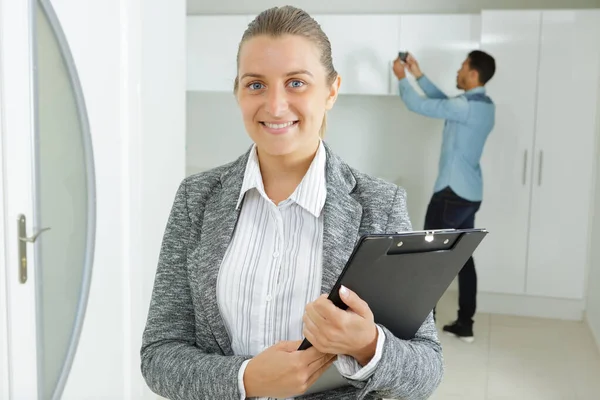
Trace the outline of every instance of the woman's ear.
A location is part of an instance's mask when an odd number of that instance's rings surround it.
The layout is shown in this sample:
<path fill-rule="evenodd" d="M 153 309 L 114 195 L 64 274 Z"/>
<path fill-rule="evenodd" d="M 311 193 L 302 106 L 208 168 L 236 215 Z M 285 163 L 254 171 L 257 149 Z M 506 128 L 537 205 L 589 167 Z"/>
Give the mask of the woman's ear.
<path fill-rule="evenodd" d="M 330 110 L 333 106 L 337 99 L 341 82 L 341 78 L 339 73 L 333 82 L 330 87 L 329 94 L 327 98 L 326 105 L 326 110 Z"/>

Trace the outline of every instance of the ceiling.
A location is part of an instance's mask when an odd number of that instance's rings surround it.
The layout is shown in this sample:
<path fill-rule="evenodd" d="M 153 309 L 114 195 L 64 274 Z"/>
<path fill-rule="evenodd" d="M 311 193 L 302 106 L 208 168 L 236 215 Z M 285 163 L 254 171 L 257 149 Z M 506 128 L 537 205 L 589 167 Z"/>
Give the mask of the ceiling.
<path fill-rule="evenodd" d="M 375 0 L 368 1 L 362 0 L 298 0 L 294 1 L 276 0 L 255 0 L 251 1 L 237 0 L 187 0 L 187 15 L 208 14 L 256 14 L 270 7 L 279 5 L 292 4 L 303 9 L 312 14 L 321 13 L 332 13 L 341 14 L 358 13 L 362 14 L 375 13 L 478 13 L 483 9 L 518 9 L 585 8 L 600 8 L 600 0 L 504 0 L 500 2 L 496 0 Z"/>

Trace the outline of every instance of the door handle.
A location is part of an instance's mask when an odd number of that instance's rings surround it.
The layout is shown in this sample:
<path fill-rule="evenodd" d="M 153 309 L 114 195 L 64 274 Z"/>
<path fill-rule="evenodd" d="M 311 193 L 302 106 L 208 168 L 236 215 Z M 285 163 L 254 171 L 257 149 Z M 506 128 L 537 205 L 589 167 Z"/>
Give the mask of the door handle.
<path fill-rule="evenodd" d="M 390 69 L 388 71 L 388 87 L 389 93 L 390 95 L 394 95 L 393 82 L 393 76 L 394 78 L 393 69 L 393 61 L 391 61 L 389 65 Z"/>
<path fill-rule="evenodd" d="M 26 218 L 24 214 L 20 214 L 17 221 L 18 223 L 18 246 L 19 268 L 19 281 L 22 285 L 27 282 L 28 272 L 27 243 L 34 243 L 41 234 L 46 231 L 51 229 L 49 228 L 44 228 L 40 230 L 31 237 L 27 237 L 26 232 Z"/>
<path fill-rule="evenodd" d="M 539 162 L 538 181 L 538 186 L 541 186 L 542 182 L 542 178 L 543 160 L 543 152 L 544 151 L 540 150 L 539 158 Z"/>
<path fill-rule="evenodd" d="M 41 234 L 46 231 L 52 229 L 48 227 L 47 228 L 43 228 L 32 236 L 30 237 L 19 236 L 19 240 L 30 243 L 34 243 Z"/>
<path fill-rule="evenodd" d="M 527 168 L 528 150 L 526 149 L 524 153 L 523 169 L 522 184 L 525 185 L 526 183 Z"/>

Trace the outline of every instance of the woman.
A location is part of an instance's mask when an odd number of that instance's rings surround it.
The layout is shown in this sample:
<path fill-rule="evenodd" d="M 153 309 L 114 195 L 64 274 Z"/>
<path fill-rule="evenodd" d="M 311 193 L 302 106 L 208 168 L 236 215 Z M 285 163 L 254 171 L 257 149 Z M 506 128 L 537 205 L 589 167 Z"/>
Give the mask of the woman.
<path fill-rule="evenodd" d="M 412 341 L 400 340 L 384 327 L 375 324 L 369 306 L 345 287 L 339 292 L 350 310 L 342 311 L 325 298 L 351 254 L 355 241 L 363 234 L 411 230 L 403 189 L 350 168 L 322 140 L 327 112 L 335 104 L 341 79 L 333 68 L 329 41 L 316 22 L 304 11 L 291 7 L 266 9 L 249 25 L 238 48 L 238 70 L 234 90 L 247 131 L 255 145 L 235 162 L 186 178 L 179 187 L 165 233 L 141 353 L 143 374 L 152 391 L 171 399 L 242 399 L 250 397 L 325 399 L 428 398 L 439 384 L 443 373 L 441 349 L 431 313 Z M 333 363 L 348 384 L 344 387 L 316 394 L 301 396 Z M 304 336 L 314 345 L 308 350 L 296 351 Z"/>

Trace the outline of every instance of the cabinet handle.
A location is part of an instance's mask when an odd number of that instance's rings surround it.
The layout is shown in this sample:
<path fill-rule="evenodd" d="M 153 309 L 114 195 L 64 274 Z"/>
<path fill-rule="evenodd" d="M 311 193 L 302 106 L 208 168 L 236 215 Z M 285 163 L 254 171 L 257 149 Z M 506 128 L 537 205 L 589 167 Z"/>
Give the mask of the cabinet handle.
<path fill-rule="evenodd" d="M 527 148 L 524 153 L 523 169 L 522 182 L 523 185 L 527 185 L 526 184 L 527 166 L 528 152 Z"/>
<path fill-rule="evenodd" d="M 392 60 L 389 64 L 388 75 L 388 86 L 389 94 L 392 95 L 394 94 L 393 89 L 393 62 Z"/>
<path fill-rule="evenodd" d="M 542 178 L 543 160 L 543 151 L 540 150 L 539 161 L 538 182 L 538 186 L 541 186 L 542 182 Z"/>

